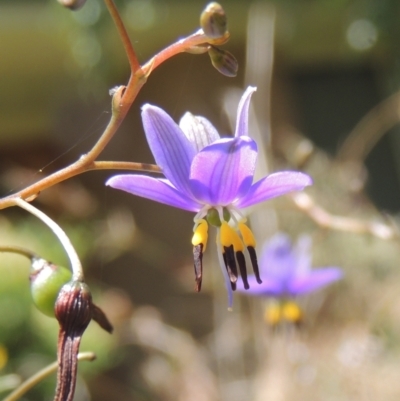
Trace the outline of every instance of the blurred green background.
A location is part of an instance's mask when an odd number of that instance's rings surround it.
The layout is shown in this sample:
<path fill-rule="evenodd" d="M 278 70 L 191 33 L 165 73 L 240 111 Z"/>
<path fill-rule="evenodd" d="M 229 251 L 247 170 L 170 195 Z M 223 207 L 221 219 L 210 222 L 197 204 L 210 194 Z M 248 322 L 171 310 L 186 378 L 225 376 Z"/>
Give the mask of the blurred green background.
<path fill-rule="evenodd" d="M 312 175 L 316 184 L 306 192 L 330 213 L 371 223 L 384 222 L 396 233 L 389 241 L 370 234 L 338 231 L 317 224 L 288 198 L 278 199 L 254 210 L 252 223 L 261 243 L 279 229 L 295 237 L 307 231 L 314 239 L 314 266 L 337 265 L 345 270 L 345 280 L 300 302 L 306 317 L 302 327 L 268 328 L 262 317 L 267 300 L 236 297 L 233 313 L 227 312 L 225 291 L 211 244 L 205 256 L 205 281 L 201 294 L 194 293 L 191 246 L 193 215 L 104 187 L 104 183 L 113 172 L 90 172 L 43 192 L 34 203 L 58 222 L 70 236 L 81 257 L 97 304 L 107 312 L 117 329 L 114 335 L 103 334 L 92 322 L 81 349 L 97 352 L 97 362 L 81 362 L 76 400 L 298 400 L 398 400 L 400 396 L 400 284 L 397 215 L 400 208 L 398 119 L 400 107 L 397 93 L 400 86 L 400 3 L 396 0 L 347 1 L 343 0 L 249 1 L 229 0 L 221 2 L 227 14 L 231 39 L 224 47 L 239 60 L 239 75 L 228 79 L 213 69 L 207 55 L 180 54 L 153 71 L 119 131 L 100 159 L 153 162 L 141 125 L 140 106 L 147 102 L 161 106 L 177 121 L 187 110 L 207 117 L 224 135 L 233 132 L 230 123 L 237 110 L 237 90 L 255 84 L 253 124 L 262 141 L 260 159 L 261 170 L 301 169 Z M 88 0 L 82 10 L 72 13 L 53 1 L 4 1 L 0 2 L 0 192 L 3 197 L 76 160 L 93 145 L 110 119 L 110 88 L 127 82 L 130 70 L 112 22 L 101 0 Z M 40 315 L 29 302 L 28 263 L 17 256 L 0 255 L 0 375 L 15 373 L 24 379 L 56 358 L 57 322 Z M 203 1 L 116 0 L 140 61 L 145 62 L 160 49 L 197 29 Z M 21 245 L 56 263 L 68 265 L 63 250 L 47 228 L 23 211 L 8 208 L 0 214 L 1 245 Z M 52 400 L 55 379 L 49 379 L 26 395 L 25 400 Z M 356 124 L 379 103 L 381 107 L 366 125 L 372 133 L 363 135 L 366 129 L 355 130 Z"/>

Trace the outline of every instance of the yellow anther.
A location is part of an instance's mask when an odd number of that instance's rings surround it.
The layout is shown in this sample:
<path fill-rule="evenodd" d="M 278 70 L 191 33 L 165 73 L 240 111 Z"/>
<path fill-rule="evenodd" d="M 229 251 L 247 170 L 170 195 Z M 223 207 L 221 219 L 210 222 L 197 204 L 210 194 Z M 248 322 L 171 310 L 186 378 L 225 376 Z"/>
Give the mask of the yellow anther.
<path fill-rule="evenodd" d="M 295 302 L 291 301 L 286 301 L 282 307 L 282 310 L 283 318 L 288 321 L 293 323 L 297 323 L 301 322 L 302 318 L 302 312 L 300 308 Z"/>
<path fill-rule="evenodd" d="M 197 226 L 194 231 L 194 233 L 192 239 L 192 245 L 195 246 L 202 244 L 203 246 L 203 252 L 205 251 L 208 238 L 208 224 L 205 219 L 201 219 L 197 224 Z"/>
<path fill-rule="evenodd" d="M 280 323 L 282 315 L 280 303 L 275 303 L 268 306 L 267 307 L 264 314 L 264 319 L 269 325 L 274 326 L 275 326 Z"/>
<path fill-rule="evenodd" d="M 242 251 L 244 250 L 244 246 L 242 241 L 236 231 L 231 227 L 229 225 L 227 222 L 222 222 L 220 232 L 220 242 L 223 247 L 230 247 L 232 244 L 235 252 Z"/>
<path fill-rule="evenodd" d="M 239 230 L 240 232 L 244 242 L 247 247 L 249 246 L 255 248 L 256 246 L 256 242 L 253 234 L 249 227 L 245 224 L 244 223 L 240 223 L 238 224 Z"/>

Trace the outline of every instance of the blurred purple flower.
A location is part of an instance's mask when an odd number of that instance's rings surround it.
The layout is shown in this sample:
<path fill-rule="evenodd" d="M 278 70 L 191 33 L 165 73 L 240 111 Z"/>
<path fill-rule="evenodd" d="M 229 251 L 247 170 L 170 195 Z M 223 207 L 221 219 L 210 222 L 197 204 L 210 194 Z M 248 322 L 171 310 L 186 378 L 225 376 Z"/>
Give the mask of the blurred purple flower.
<path fill-rule="evenodd" d="M 195 219 L 194 234 L 192 239 L 197 292 L 201 289 L 202 273 L 202 258 L 207 244 L 209 223 L 217 227 L 218 256 L 228 291 L 228 303 L 232 306 L 232 289 L 235 289 L 238 276 L 238 266 L 245 288 L 249 288 L 243 251 L 245 245 L 248 249 L 253 266 L 256 281 L 261 284 L 255 251 L 255 240 L 251 231 L 246 225 L 241 209 L 293 191 L 301 190 L 312 183 L 311 178 L 303 173 L 287 171 L 271 174 L 253 184 L 253 180 L 257 155 L 257 144 L 248 135 L 248 114 L 250 99 L 256 88 L 248 87 L 239 103 L 235 134 L 233 138 L 221 138 L 212 124 L 206 118 L 185 113 L 178 126 L 167 113 L 158 107 L 147 104 L 142 107 L 142 117 L 145 133 L 156 162 L 161 168 L 166 178 L 155 178 L 144 175 L 118 175 L 110 178 L 106 184 L 114 188 L 123 190 L 135 195 L 189 211 L 197 212 Z"/>
<path fill-rule="evenodd" d="M 289 237 L 284 234 L 280 233 L 275 235 L 272 239 L 265 244 L 260 260 L 260 273 L 263 279 L 263 283 L 257 286 L 252 286 L 250 290 L 246 291 L 246 295 L 271 296 L 281 298 L 287 298 L 305 294 L 318 290 L 342 278 L 343 274 L 342 270 L 337 267 L 327 267 L 311 270 L 311 239 L 307 236 L 301 236 L 296 245 L 297 246 L 293 246 Z M 255 276 L 249 276 L 248 279 L 250 285 L 254 284 L 256 280 Z M 244 292 L 244 288 L 239 282 L 238 290 Z"/>

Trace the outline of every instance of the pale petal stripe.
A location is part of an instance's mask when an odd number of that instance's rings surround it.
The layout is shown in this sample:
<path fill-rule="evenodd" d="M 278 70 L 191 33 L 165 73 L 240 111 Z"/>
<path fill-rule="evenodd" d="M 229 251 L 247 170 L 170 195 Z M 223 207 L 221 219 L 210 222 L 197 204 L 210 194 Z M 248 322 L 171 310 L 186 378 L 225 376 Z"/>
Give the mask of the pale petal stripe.
<path fill-rule="evenodd" d="M 161 168 L 164 174 L 178 190 L 182 190 L 187 195 L 189 195 L 188 182 L 190 167 L 193 158 L 196 152 L 194 147 L 179 127 L 166 112 L 155 106 L 147 105 L 142 106 L 142 118 L 147 140 L 156 162 Z"/>

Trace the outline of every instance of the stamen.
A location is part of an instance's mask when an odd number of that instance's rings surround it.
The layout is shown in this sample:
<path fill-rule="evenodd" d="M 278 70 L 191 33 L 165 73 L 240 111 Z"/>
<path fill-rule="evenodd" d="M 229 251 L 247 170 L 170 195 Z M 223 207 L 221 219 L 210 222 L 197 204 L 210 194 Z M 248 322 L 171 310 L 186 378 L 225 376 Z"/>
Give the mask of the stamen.
<path fill-rule="evenodd" d="M 257 256 L 256 252 L 254 248 L 250 246 L 247 247 L 249 253 L 250 259 L 252 264 L 254 275 L 258 284 L 261 284 L 262 282 L 259 271 Z"/>
<path fill-rule="evenodd" d="M 203 244 L 200 244 L 193 247 L 194 267 L 196 285 L 195 290 L 196 292 L 200 292 L 201 288 L 202 280 L 203 264 L 202 266 L 203 250 Z"/>
<path fill-rule="evenodd" d="M 256 280 L 258 284 L 261 284 L 262 282 L 259 271 L 257 256 L 255 250 L 256 242 L 254 236 L 252 232 L 248 226 L 241 221 L 238 226 L 240 232 L 243 240 L 248 250 L 252 264 L 253 269 Z"/>
<path fill-rule="evenodd" d="M 198 223 L 199 221 L 203 220 L 203 216 L 204 218 L 207 214 L 210 207 L 209 205 L 204 205 L 199 212 L 195 215 L 194 219 L 193 219 L 195 223 Z M 196 228 L 196 224 L 195 224 L 195 228 Z"/>
<path fill-rule="evenodd" d="M 238 263 L 241 276 L 244 286 L 244 287 L 246 290 L 250 288 L 249 283 L 248 285 L 247 275 L 246 264 L 244 255 L 242 251 L 238 251 L 237 253 L 236 251 L 236 258 Z"/>
<path fill-rule="evenodd" d="M 224 250 L 224 260 L 232 283 L 236 283 L 238 275 L 236 261 L 237 260 L 245 288 L 248 289 L 249 287 L 247 280 L 246 262 L 243 253 L 244 248 L 243 243 L 240 238 L 236 231 L 225 222 L 223 222 L 221 226 L 220 237 L 221 244 Z M 233 281 L 232 273 L 236 277 Z"/>
<path fill-rule="evenodd" d="M 278 325 L 282 319 L 282 312 L 280 303 L 276 302 L 274 302 L 267 306 L 265 310 L 264 317 L 265 321 L 270 325 L 274 327 Z"/>
<path fill-rule="evenodd" d="M 208 237 L 208 226 L 207 222 L 203 219 L 202 219 L 197 222 L 192 240 L 193 249 L 194 265 L 195 278 L 196 284 L 195 291 L 199 292 L 201 289 L 202 280 L 203 264 L 202 266 L 203 253 L 206 248 Z"/>
<path fill-rule="evenodd" d="M 217 252 L 219 263 L 224 279 L 224 280 L 228 295 L 228 310 L 232 310 L 233 300 L 233 294 L 230 280 L 226 269 L 224 260 L 223 259 L 223 254 L 221 245 L 218 239 L 220 238 L 220 230 L 218 227 L 217 234 Z"/>
<path fill-rule="evenodd" d="M 227 269 L 231 283 L 236 283 L 238 277 L 237 264 L 236 266 L 235 254 L 233 245 L 229 245 L 231 246 L 223 246 L 224 251 L 223 254 L 225 265 Z M 232 289 L 236 289 L 234 288 L 232 287 Z"/>
<path fill-rule="evenodd" d="M 299 324 L 302 322 L 302 312 L 299 306 L 295 302 L 291 301 L 288 301 L 283 304 L 282 309 L 282 314 L 285 320 L 292 323 Z"/>

